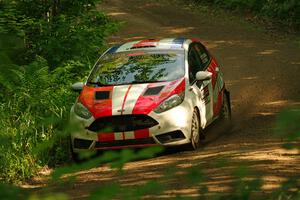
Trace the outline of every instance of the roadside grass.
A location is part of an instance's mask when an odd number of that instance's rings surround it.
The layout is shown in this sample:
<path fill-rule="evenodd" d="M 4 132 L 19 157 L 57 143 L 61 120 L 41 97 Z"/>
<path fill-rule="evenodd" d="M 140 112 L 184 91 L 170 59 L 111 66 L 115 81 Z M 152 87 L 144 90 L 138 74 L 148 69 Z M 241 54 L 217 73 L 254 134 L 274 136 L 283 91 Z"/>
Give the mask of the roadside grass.
<path fill-rule="evenodd" d="M 0 1 L 0 127 L 0 183 L 21 183 L 31 178 L 44 166 L 54 167 L 70 160 L 69 145 L 69 137 L 66 137 L 66 125 L 68 121 L 70 108 L 76 98 L 76 94 L 71 91 L 70 87 L 72 83 L 85 79 L 95 61 L 106 48 L 106 38 L 118 29 L 118 25 L 109 20 L 109 18 L 102 13 L 94 9 L 98 0 L 79 1 L 68 0 L 51 2 L 37 1 Z M 41 143 L 45 143 L 48 145 L 41 148 Z M 35 147 L 39 147 L 38 152 Z"/>

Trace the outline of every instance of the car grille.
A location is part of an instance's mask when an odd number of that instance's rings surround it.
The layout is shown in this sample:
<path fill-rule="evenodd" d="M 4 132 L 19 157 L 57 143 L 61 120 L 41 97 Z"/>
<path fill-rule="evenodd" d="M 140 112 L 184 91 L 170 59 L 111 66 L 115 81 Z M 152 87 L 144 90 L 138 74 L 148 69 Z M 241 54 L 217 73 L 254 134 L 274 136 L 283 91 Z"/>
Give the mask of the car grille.
<path fill-rule="evenodd" d="M 149 128 L 154 126 L 158 124 L 158 122 L 152 118 L 146 115 L 122 115 L 118 116 L 104 117 L 96 119 L 87 129 L 94 132 L 101 133 L 105 133 L 122 132 L 131 131 Z"/>
<path fill-rule="evenodd" d="M 79 149 L 89 149 L 90 145 L 91 147 L 92 142 L 91 140 L 77 139 L 77 137 L 74 141 L 74 148 Z"/>
<path fill-rule="evenodd" d="M 96 142 L 95 146 L 94 148 L 96 149 L 108 147 L 119 147 L 130 146 L 145 145 L 152 144 L 152 145 L 156 144 L 153 138 L 151 137 L 147 138 L 138 139 L 122 140 L 118 140 L 106 142 Z"/>

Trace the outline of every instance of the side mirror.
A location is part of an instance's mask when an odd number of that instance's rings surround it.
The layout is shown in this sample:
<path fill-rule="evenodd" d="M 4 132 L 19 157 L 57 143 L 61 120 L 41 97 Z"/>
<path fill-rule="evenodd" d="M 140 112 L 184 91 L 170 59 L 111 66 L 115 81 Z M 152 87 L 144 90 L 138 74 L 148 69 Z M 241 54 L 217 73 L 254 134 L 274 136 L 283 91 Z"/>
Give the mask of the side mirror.
<path fill-rule="evenodd" d="M 212 73 L 207 71 L 200 71 L 196 73 L 196 80 L 201 81 L 207 80 L 211 79 L 212 75 Z"/>
<path fill-rule="evenodd" d="M 81 92 L 83 89 L 84 83 L 82 82 L 76 82 L 78 83 L 74 83 L 71 87 L 73 91 L 77 92 Z"/>

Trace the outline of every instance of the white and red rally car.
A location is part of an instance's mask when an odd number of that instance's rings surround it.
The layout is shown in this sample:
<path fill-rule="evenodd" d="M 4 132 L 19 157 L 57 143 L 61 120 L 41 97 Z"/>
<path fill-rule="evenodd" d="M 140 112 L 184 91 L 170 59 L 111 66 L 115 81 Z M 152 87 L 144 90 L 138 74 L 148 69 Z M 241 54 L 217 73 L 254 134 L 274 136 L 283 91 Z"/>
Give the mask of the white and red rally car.
<path fill-rule="evenodd" d="M 174 146 L 188 144 L 195 149 L 199 146 L 199 142 L 204 129 L 218 118 L 230 120 L 231 114 L 229 92 L 226 91 L 222 73 L 216 60 L 197 39 L 174 38 L 157 40 L 153 39 L 129 42 L 124 44 L 111 47 L 98 60 L 85 83 L 76 83 L 72 86 L 74 91 L 80 91 L 80 95 L 71 110 L 71 121 L 80 127 L 71 133 L 72 149 L 74 154 L 84 149 L 96 149 L 96 150 L 125 148 L 130 147 L 144 147 L 154 145 Z"/>

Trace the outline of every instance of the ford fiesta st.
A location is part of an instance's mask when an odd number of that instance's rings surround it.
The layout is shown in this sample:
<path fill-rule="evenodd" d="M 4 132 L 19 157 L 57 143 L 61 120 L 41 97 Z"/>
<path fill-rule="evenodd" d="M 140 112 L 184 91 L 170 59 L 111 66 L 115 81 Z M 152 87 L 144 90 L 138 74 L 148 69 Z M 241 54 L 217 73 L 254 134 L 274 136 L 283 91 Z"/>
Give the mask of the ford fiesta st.
<path fill-rule="evenodd" d="M 144 147 L 154 145 L 174 146 L 188 144 L 194 149 L 198 147 L 204 129 L 217 119 L 230 120 L 231 114 L 229 92 L 226 90 L 221 70 L 216 60 L 199 40 L 195 39 L 176 38 L 156 40 L 152 39 L 131 42 L 111 47 L 97 61 L 85 83 L 75 83 L 72 89 L 81 93 L 71 109 L 71 122 L 77 124 L 78 128 L 71 133 L 72 149 L 73 153 L 77 153 L 84 149 L 102 150 L 107 149 L 117 149 L 131 147 Z"/>

